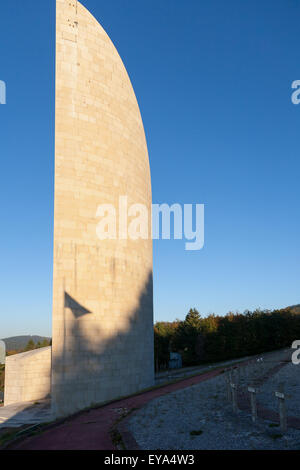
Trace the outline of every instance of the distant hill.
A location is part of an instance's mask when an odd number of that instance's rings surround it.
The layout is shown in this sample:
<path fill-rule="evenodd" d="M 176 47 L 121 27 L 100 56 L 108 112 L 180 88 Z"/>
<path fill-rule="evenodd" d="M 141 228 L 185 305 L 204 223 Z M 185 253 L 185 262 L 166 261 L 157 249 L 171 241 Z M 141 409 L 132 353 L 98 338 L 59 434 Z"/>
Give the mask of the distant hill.
<path fill-rule="evenodd" d="M 21 350 L 25 348 L 26 347 L 29 340 L 33 340 L 36 345 L 37 342 L 41 342 L 45 339 L 50 340 L 50 338 L 46 337 L 36 336 L 38 335 L 31 336 L 27 335 L 29 336 L 19 336 L 7 338 L 3 338 L 4 343 L 5 341 L 6 349 L 7 351 L 16 350 Z"/>
<path fill-rule="evenodd" d="M 291 306 L 290 305 L 287 309 L 291 311 L 293 313 L 300 314 L 300 304 L 297 305 Z"/>

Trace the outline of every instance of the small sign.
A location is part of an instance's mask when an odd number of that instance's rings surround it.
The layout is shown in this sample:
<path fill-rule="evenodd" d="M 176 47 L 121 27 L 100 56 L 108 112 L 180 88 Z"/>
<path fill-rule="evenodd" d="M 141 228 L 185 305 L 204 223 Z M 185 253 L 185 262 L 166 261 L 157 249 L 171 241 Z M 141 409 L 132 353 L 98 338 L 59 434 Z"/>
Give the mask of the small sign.
<path fill-rule="evenodd" d="M 256 393 L 256 389 L 253 387 L 248 387 L 248 391 L 251 393 Z"/>
<path fill-rule="evenodd" d="M 276 391 L 275 394 L 276 397 L 282 399 L 286 398 L 285 397 L 284 393 Z"/>

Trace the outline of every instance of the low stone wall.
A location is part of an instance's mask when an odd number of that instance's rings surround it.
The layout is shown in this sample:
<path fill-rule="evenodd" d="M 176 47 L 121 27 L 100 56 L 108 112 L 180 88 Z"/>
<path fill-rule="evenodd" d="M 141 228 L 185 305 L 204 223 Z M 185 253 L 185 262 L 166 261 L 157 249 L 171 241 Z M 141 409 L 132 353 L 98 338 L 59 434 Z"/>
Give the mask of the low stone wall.
<path fill-rule="evenodd" d="M 0 340 L 0 364 L 5 364 L 6 351 L 6 347 L 4 341 L 2 340 Z"/>
<path fill-rule="evenodd" d="M 38 400 L 50 396 L 51 386 L 51 347 L 47 347 L 6 357 L 5 377 L 4 405 L 21 402 Z"/>

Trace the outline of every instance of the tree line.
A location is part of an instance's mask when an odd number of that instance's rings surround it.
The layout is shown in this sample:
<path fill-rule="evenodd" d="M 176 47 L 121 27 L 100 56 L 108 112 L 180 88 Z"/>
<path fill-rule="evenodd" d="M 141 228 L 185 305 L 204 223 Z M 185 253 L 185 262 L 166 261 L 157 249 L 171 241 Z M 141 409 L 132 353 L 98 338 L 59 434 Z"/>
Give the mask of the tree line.
<path fill-rule="evenodd" d="M 24 352 L 28 351 L 45 347 L 49 346 L 53 343 L 51 342 L 53 341 L 45 339 L 42 341 L 38 341 L 36 344 L 32 339 L 30 340 L 29 340 L 24 350 Z"/>
<path fill-rule="evenodd" d="M 16 354 L 33 350 L 45 347 L 51 346 L 52 342 L 52 340 L 44 339 L 43 341 L 39 341 L 36 343 L 31 339 L 30 339 L 27 344 L 25 348 L 21 349 L 13 350 L 8 350 L 6 353 L 7 356 L 15 355 Z"/>
<path fill-rule="evenodd" d="M 293 341 L 300 338 L 300 315 L 294 312 L 289 308 L 274 311 L 266 310 L 245 311 L 244 313 L 235 313 L 229 312 L 225 317 L 212 314 L 202 318 L 196 308 L 190 310 L 183 321 L 178 320 L 171 322 L 156 322 L 154 328 L 155 370 L 167 368 L 170 352 L 179 352 L 182 356 L 184 366 L 196 365 L 207 362 L 214 362 L 251 355 L 257 354 L 282 348 L 291 345 Z"/>

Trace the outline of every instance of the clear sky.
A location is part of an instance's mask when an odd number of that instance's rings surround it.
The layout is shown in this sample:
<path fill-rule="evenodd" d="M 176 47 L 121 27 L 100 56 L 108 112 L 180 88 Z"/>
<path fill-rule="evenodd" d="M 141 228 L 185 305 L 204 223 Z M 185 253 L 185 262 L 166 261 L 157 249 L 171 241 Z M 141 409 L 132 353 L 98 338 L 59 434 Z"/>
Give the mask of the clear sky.
<path fill-rule="evenodd" d="M 190 307 L 196 307 L 204 315 L 211 312 L 223 314 L 230 310 L 282 307 L 300 302 L 299 236 L 300 230 L 299 205 L 299 141 L 300 107 L 291 103 L 291 83 L 300 78 L 299 35 L 300 2 L 295 0 L 126 0 L 83 0 L 83 4 L 91 11 L 108 33 L 121 55 L 132 81 L 142 113 L 148 144 L 151 165 L 154 203 L 205 203 L 205 248 L 198 252 L 184 251 L 184 241 L 154 241 L 154 300 L 156 320 L 171 320 L 184 317 Z M 0 257 L 0 337 L 24 334 L 51 335 L 52 240 L 53 232 L 55 0 L 2 0 L 0 8 L 0 79 L 7 83 L 7 105 L 0 105 L 1 206 Z"/>

